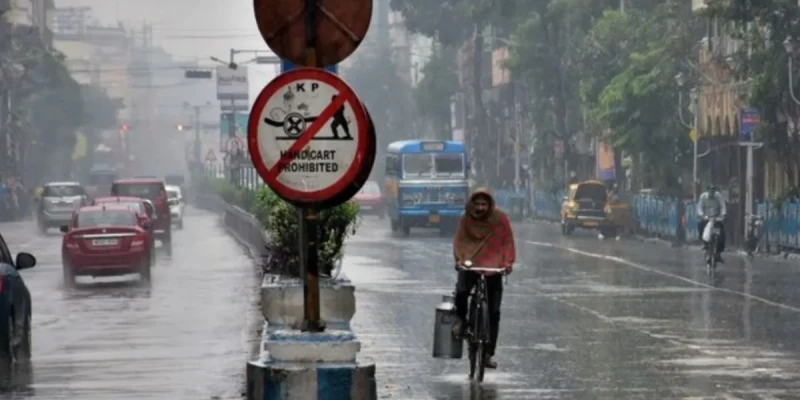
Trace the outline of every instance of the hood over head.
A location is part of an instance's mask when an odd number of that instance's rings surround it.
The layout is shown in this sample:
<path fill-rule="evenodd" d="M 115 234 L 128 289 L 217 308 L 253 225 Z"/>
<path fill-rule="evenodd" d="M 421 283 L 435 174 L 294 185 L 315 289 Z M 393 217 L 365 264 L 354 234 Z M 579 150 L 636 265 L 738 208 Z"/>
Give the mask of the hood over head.
<path fill-rule="evenodd" d="M 488 189 L 484 188 L 478 188 L 471 193 L 468 200 L 465 205 L 465 211 L 471 216 L 474 208 L 473 201 L 479 197 L 483 197 L 487 199 L 489 204 L 489 208 L 487 213 L 487 217 L 493 214 L 496 209 L 496 205 L 495 200 L 491 193 Z"/>

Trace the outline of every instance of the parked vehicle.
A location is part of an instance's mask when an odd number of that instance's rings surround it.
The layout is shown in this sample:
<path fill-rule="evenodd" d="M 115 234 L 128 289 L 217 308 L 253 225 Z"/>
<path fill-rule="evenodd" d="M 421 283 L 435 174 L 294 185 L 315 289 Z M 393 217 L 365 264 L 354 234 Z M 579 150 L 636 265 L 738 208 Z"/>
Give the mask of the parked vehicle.
<path fill-rule="evenodd" d="M 47 229 L 54 227 L 58 227 L 69 222 L 74 211 L 81 206 L 88 204 L 88 196 L 85 189 L 77 182 L 51 182 L 44 186 L 39 202 L 37 216 L 38 226 L 41 233 L 46 233 Z"/>
<path fill-rule="evenodd" d="M 179 229 L 183 229 L 183 218 L 185 201 L 180 187 L 176 186 L 166 186 L 166 188 L 172 222 Z"/>
<path fill-rule="evenodd" d="M 157 217 L 153 222 L 155 238 L 162 242 L 169 255 L 172 251 L 172 225 L 171 214 L 165 185 L 163 181 L 156 179 L 137 179 L 121 179 L 114 182 L 111 191 L 111 196 L 128 196 L 137 197 L 150 200 L 155 207 Z"/>
<path fill-rule="evenodd" d="M 145 282 L 150 282 L 153 250 L 147 226 L 142 227 L 135 212 L 129 207 L 122 205 L 104 204 L 84 207 L 76 212 L 70 224 L 61 227 L 61 231 L 65 233 L 62 243 L 62 261 L 64 282 L 66 286 L 74 285 L 76 276 L 111 276 L 138 273 Z"/>
<path fill-rule="evenodd" d="M 568 194 L 564 197 L 561 207 L 561 222 L 562 234 L 569 235 L 576 228 L 599 230 L 603 236 L 610 237 L 616 236 L 617 226 L 609 217 L 611 212 L 608 206 L 608 195 L 607 188 L 601 181 L 587 181 L 579 183 L 570 184 Z"/>
<path fill-rule="evenodd" d="M 413 140 L 390 143 L 386 154 L 385 189 L 386 210 L 391 222 L 391 230 L 401 231 L 404 236 L 409 236 L 411 227 L 428 227 L 439 228 L 442 233 L 454 231 L 463 212 L 469 189 L 468 179 L 470 169 L 464 144 L 460 142 L 450 141 L 426 141 Z"/>
<path fill-rule="evenodd" d="M 33 268 L 36 264 L 36 258 L 31 254 L 22 252 L 17 254 L 14 259 L 1 233 L 0 235 L 0 363 L 7 365 L 20 361 L 26 361 L 30 359 L 32 351 L 32 327 L 31 323 L 32 311 L 30 292 L 18 271 Z"/>
<path fill-rule="evenodd" d="M 367 214 L 376 215 L 383 219 L 386 213 L 384 200 L 379 185 L 373 181 L 368 181 L 355 196 L 355 202 L 359 205 L 359 209 L 362 214 Z"/>

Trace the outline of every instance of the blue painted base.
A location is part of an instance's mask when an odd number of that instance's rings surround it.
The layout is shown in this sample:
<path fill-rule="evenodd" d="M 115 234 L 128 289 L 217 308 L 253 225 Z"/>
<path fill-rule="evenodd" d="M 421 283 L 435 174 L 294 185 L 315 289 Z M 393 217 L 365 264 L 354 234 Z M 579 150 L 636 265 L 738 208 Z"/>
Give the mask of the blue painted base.
<path fill-rule="evenodd" d="M 247 363 L 247 400 L 377 400 L 377 393 L 374 364 L 283 364 L 260 360 Z"/>

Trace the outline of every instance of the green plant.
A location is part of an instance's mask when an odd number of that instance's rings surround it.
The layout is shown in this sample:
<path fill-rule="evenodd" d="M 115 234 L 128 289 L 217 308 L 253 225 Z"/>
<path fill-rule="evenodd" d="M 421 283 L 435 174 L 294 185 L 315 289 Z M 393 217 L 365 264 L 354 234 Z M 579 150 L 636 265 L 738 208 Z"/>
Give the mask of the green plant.
<path fill-rule="evenodd" d="M 256 193 L 254 198 L 252 212 L 265 228 L 269 240 L 268 249 L 271 256 L 266 269 L 293 276 L 299 276 L 300 274 L 298 209 L 280 198 L 267 188 L 263 188 Z M 318 259 L 321 273 L 329 275 L 337 262 L 342 257 L 345 239 L 355 233 L 359 220 L 358 215 L 359 211 L 356 203 L 351 201 L 336 207 L 319 211 L 319 218 L 318 243 L 320 243 Z"/>
<path fill-rule="evenodd" d="M 231 204 L 239 206 L 241 198 L 240 189 L 227 180 L 223 179 L 217 179 L 213 181 L 214 193 L 218 194 L 225 202 Z"/>

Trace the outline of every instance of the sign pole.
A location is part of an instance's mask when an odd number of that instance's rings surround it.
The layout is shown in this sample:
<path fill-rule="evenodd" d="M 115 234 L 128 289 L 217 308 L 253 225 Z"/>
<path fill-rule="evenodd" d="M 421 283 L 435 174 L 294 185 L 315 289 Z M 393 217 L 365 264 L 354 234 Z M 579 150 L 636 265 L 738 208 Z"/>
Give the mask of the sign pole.
<path fill-rule="evenodd" d="M 301 268 L 304 278 L 304 315 L 303 330 L 309 332 L 323 332 L 325 327 L 320 315 L 318 241 L 318 210 L 313 206 L 306 206 L 299 209 L 300 224 L 299 235 Z M 317 0 L 304 0 L 304 9 L 306 44 L 305 63 L 307 67 L 318 67 L 316 51 L 317 27 Z"/>

